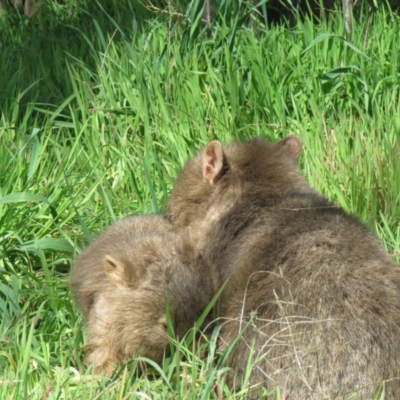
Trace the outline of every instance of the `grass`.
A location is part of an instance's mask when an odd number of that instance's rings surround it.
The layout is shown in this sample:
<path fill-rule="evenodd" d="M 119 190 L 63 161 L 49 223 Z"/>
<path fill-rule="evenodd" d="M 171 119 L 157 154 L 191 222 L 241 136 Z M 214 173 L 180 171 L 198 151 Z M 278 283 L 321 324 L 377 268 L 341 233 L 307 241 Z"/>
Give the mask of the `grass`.
<path fill-rule="evenodd" d="M 399 160 L 400 118 L 400 17 L 382 8 L 373 15 L 370 27 L 362 10 L 351 41 L 345 39 L 343 18 L 339 12 L 319 24 L 306 18 L 289 27 L 284 25 L 266 27 L 256 20 L 250 28 L 242 14 L 230 12 L 231 2 L 222 2 L 220 13 L 210 30 L 200 24 L 199 1 L 184 9 L 170 3 L 165 13 L 148 10 L 141 5 L 115 1 L 101 3 L 69 0 L 61 4 L 52 3 L 30 22 L 14 13 L 0 22 L 0 311 L 0 399 L 63 399 L 190 398 L 209 399 L 233 396 L 224 383 L 225 369 L 219 369 L 215 359 L 215 332 L 204 360 L 198 356 L 203 350 L 182 344 L 173 356 L 138 379 L 135 369 L 123 370 L 111 381 L 91 376 L 82 363 L 85 342 L 81 316 L 76 312 L 67 286 L 68 273 L 76 253 L 111 222 L 128 214 L 162 212 L 177 174 L 187 159 L 210 139 L 228 141 L 261 135 L 273 140 L 295 133 L 304 143 L 302 170 L 315 188 L 367 223 L 391 253 L 400 256 L 400 164 Z M 244 399 L 246 394 L 238 391 L 235 398 Z"/>

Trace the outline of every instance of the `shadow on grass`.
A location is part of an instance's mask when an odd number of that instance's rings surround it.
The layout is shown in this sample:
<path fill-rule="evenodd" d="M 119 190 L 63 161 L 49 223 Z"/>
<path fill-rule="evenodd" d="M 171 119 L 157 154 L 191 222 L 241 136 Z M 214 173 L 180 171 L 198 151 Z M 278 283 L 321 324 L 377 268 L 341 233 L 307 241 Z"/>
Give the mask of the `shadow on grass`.
<path fill-rule="evenodd" d="M 37 15 L 31 20 L 16 12 L 8 12 L 4 19 L 0 21 L 0 74 L 1 78 L 0 91 L 0 118 L 6 118 L 7 114 L 15 113 L 16 108 L 21 117 L 30 102 L 59 106 L 75 91 L 68 72 L 67 64 L 79 63 L 92 71 L 96 71 L 101 57 L 106 51 L 111 42 L 130 41 L 132 37 L 144 31 L 153 18 L 168 19 L 168 12 L 160 12 L 164 7 L 161 0 L 152 1 L 153 8 L 141 1 L 95 0 L 78 1 L 74 0 L 65 0 L 62 4 L 51 2 L 43 5 Z M 173 9 L 171 5 L 170 12 L 175 12 L 179 5 Z"/>

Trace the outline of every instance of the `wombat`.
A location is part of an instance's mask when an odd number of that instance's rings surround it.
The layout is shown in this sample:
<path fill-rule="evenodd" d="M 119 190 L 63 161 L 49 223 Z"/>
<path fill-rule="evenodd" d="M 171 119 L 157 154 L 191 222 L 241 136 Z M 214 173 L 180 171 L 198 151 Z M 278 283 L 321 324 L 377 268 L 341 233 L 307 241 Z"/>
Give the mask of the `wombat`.
<path fill-rule="evenodd" d="M 181 337 L 194 325 L 213 296 L 209 275 L 201 269 L 206 265 L 194 252 L 187 239 L 174 234 L 168 222 L 161 217 L 154 216 L 126 218 L 114 224 L 85 250 L 78 258 L 71 275 L 71 287 L 77 305 L 85 316 L 88 339 L 88 352 L 86 363 L 94 367 L 95 372 L 111 375 L 115 367 L 135 356 L 150 358 L 158 363 L 162 361 L 164 351 L 168 349 L 167 319 L 166 314 L 168 306 L 176 336 Z"/>
<path fill-rule="evenodd" d="M 241 337 L 226 360 L 234 373 L 227 378 L 230 384 L 246 379 L 248 364 L 253 367 L 248 382 L 250 399 L 258 399 L 262 388 L 272 389 L 279 386 L 288 399 L 346 399 L 354 392 L 357 399 L 371 399 L 378 387 L 383 385 L 387 399 L 398 399 L 400 391 L 400 268 L 365 226 L 310 188 L 296 166 L 303 147 L 299 138 L 292 136 L 275 143 L 269 143 L 262 139 L 255 139 L 246 143 L 234 143 L 224 146 L 218 141 L 211 142 L 187 164 L 178 178 L 167 205 L 166 216 L 177 229 L 188 226 L 217 284 L 214 289 L 227 280 L 227 285 L 221 297 L 220 315 L 224 322 L 221 328 L 219 349 L 224 352 L 236 338 Z"/>

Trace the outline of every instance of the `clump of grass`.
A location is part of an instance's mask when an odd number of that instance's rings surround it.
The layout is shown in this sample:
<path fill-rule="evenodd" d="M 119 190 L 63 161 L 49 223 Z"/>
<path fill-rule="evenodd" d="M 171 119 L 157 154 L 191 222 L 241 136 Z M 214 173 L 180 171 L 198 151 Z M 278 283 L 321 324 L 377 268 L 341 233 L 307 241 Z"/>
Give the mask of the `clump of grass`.
<path fill-rule="evenodd" d="M 162 212 L 175 177 L 187 159 L 209 140 L 247 139 L 259 135 L 273 140 L 292 133 L 299 135 L 305 146 L 302 169 L 315 188 L 370 225 L 392 254 L 400 255 L 399 106 L 399 16 L 383 9 L 374 14 L 370 25 L 362 13 L 354 27 L 352 43 L 345 39 L 344 24 L 339 12 L 320 24 L 305 18 L 290 25 L 265 26 L 257 21 L 248 26 L 246 5 L 241 14 L 233 13 L 230 1 L 223 2 L 217 18 L 210 30 L 200 23 L 200 1 L 183 8 L 171 3 L 163 12 L 127 2 L 89 3 L 70 0 L 60 4 L 52 3 L 30 22 L 14 15 L 0 24 L 0 74 L 2 81 L 0 92 L 0 313 L 3 317 L 0 323 L 0 398 L 125 398 L 228 397 L 233 395 L 224 382 L 225 371 L 216 359 L 216 333 L 211 338 L 206 359 L 201 360 L 192 345 L 178 344 L 177 352 L 160 367 L 154 366 L 148 376 L 137 377 L 133 363 L 112 381 L 92 377 L 81 362 L 85 340 L 80 315 L 75 311 L 66 282 L 76 252 L 113 221 L 128 214 Z M 235 398 L 245 398 L 245 388 Z"/>

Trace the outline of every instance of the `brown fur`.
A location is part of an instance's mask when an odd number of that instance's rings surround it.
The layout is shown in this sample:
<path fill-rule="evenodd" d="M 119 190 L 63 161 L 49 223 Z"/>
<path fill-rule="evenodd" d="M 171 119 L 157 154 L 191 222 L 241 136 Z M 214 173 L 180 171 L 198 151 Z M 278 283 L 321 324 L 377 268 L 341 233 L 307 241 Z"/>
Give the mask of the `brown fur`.
<path fill-rule="evenodd" d="M 94 367 L 96 372 L 110 375 L 116 366 L 136 356 L 146 357 L 161 363 L 164 352 L 168 347 L 167 323 L 166 312 L 168 303 L 176 335 L 181 338 L 192 327 L 211 299 L 212 293 L 208 275 L 202 269 L 205 263 L 195 255 L 187 240 L 172 233 L 169 225 L 162 217 L 131 217 L 115 223 L 79 256 L 71 275 L 71 286 L 77 306 L 81 309 L 85 317 L 88 337 L 88 353 L 86 362 Z"/>
<path fill-rule="evenodd" d="M 290 399 L 345 399 L 354 391 L 358 392 L 357 399 L 371 399 L 377 387 L 385 381 L 386 399 L 397 399 L 400 392 L 400 269 L 365 226 L 312 190 L 298 171 L 297 162 L 301 152 L 301 141 L 296 137 L 291 137 L 273 144 L 260 139 L 223 146 L 218 142 L 212 142 L 189 163 L 179 176 L 167 206 L 167 217 L 178 228 L 189 226 L 217 283 L 214 290 L 229 277 L 228 282 L 221 299 L 221 316 L 224 321 L 221 331 L 220 350 L 224 351 L 240 333 L 241 338 L 226 361 L 237 375 L 229 379 L 242 380 L 250 356 L 253 368 L 249 383 L 252 388 L 280 386 Z M 261 393 L 255 389 L 248 395 L 256 400 Z"/>

